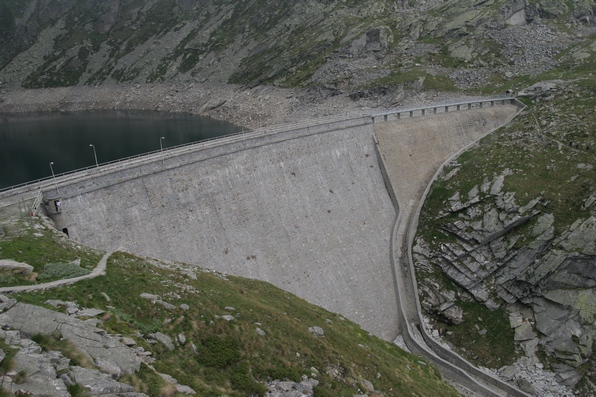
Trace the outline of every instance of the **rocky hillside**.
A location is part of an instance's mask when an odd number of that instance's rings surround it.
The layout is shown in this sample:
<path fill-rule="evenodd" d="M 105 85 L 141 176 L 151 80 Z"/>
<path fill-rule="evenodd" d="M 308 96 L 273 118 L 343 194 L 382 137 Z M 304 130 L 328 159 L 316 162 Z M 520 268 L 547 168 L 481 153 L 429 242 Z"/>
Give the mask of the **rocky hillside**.
<path fill-rule="evenodd" d="M 593 152 L 596 141 L 593 126 L 596 121 L 596 87 L 590 79 L 573 83 L 553 82 L 545 86 L 525 113 L 504 131 L 498 132 L 485 139 L 477 146 L 446 166 L 425 203 L 420 227 L 414 250 L 423 308 L 436 319 L 435 329 L 472 361 L 496 368 L 511 364 L 521 355 L 527 363 L 546 365 L 556 372 L 558 381 L 569 386 L 576 386 L 579 394 L 593 395 L 596 376 L 596 288 L 596 160 Z M 481 302 L 487 309 L 481 312 L 469 302 Z"/>
<path fill-rule="evenodd" d="M 486 86 L 497 87 L 516 77 L 537 75 L 567 62 L 574 62 L 585 58 L 586 50 L 578 52 L 584 37 L 592 32 L 595 3 L 591 0 L 556 1 L 550 0 L 430 0 L 420 1 L 392 0 L 342 1 L 304 0 L 293 2 L 274 2 L 266 0 L 223 2 L 207 0 L 114 0 L 107 2 L 64 0 L 0 0 L 0 81 L 6 84 L 33 88 L 79 85 L 95 85 L 111 82 L 153 83 L 167 81 L 234 83 L 251 86 L 265 84 L 289 87 L 322 87 L 334 96 L 345 91 L 357 97 L 385 94 L 408 82 L 432 89 L 451 89 Z"/>

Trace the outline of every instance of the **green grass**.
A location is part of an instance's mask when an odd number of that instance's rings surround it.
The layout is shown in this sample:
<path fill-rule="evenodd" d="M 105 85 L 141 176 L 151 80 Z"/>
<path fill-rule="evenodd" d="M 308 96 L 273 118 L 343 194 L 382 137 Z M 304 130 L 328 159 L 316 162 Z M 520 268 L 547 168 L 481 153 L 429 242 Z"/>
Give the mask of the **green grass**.
<path fill-rule="evenodd" d="M 490 368 L 499 368 L 505 365 L 511 365 L 519 356 L 515 349 L 514 340 L 514 331 L 510 326 L 508 316 L 504 309 L 500 308 L 492 312 L 485 307 L 474 302 L 459 302 L 457 303 L 464 311 L 464 322 L 458 325 L 438 324 L 437 328 L 444 334 L 444 339 L 451 344 L 457 346 L 458 350 L 463 356 L 476 365 L 486 366 Z M 483 336 L 480 331 L 487 331 Z"/>
<path fill-rule="evenodd" d="M 0 240 L 0 259 L 9 259 L 28 264 L 34 267 L 33 276 L 37 274 L 45 274 L 40 278 L 45 282 L 56 279 L 73 277 L 94 268 L 102 257 L 99 253 L 88 248 L 83 247 L 68 239 L 62 233 L 55 231 L 50 231 L 47 226 L 41 226 L 45 229 L 33 229 L 28 222 L 22 224 L 21 229 L 11 228 L 6 229 L 6 236 Z M 0 280 L 0 286 L 7 286 L 38 283 L 34 277 L 17 275 L 1 275 Z M 52 266 L 46 269 L 46 265 L 61 263 L 59 267 L 70 269 L 65 273 L 56 272 L 56 265 L 51 271 Z M 80 269 L 76 266 L 66 264 L 75 260 L 80 258 L 81 264 Z M 36 222 L 39 228 L 40 223 Z"/>
<path fill-rule="evenodd" d="M 315 376 L 320 382 L 316 395 L 351 396 L 358 393 L 358 386 L 366 378 L 387 396 L 416 395 L 420 396 L 457 395 L 455 391 L 442 380 L 438 371 L 429 365 L 420 365 L 420 359 L 405 352 L 394 345 L 372 336 L 354 323 L 263 282 L 197 270 L 197 280 L 176 270 L 159 267 L 142 258 L 119 252 L 109 258 L 106 275 L 42 293 L 33 292 L 15 295 L 19 301 L 42 305 L 48 298 L 77 302 L 80 306 L 105 310 L 99 326 L 110 332 L 132 337 L 145 349 L 151 351 L 157 360 L 153 365 L 157 371 L 173 375 L 180 383 L 189 385 L 201 396 L 238 396 L 263 395 L 265 388 L 263 382 L 272 379 L 288 379 L 299 381 L 302 375 Z M 137 373 L 123 378 L 130 384 L 152 396 L 162 395 L 170 387 L 147 367 Z M 172 352 L 160 344 L 152 345 L 137 336 L 137 332 L 148 333 L 158 330 L 174 337 L 184 334 L 187 341 Z M 30 245 L 30 252 L 45 242 L 51 249 L 56 243 L 51 232 L 44 230 L 49 236 L 42 238 L 26 233 L 18 239 L 20 248 Z M 59 350 L 71 358 L 70 349 L 52 336 L 35 336 L 45 349 Z M 176 309 L 170 310 L 138 296 L 144 292 L 155 294 L 178 307 L 182 303 L 189 305 L 190 310 Z M 79 252 L 74 246 L 58 244 L 65 259 Z M 316 337 L 307 330 L 316 324 L 325 330 L 325 337 Z M 236 318 L 229 322 L 220 317 L 231 313 Z M 267 333 L 263 337 L 255 331 L 260 328 Z M 333 375 L 332 368 L 338 369 L 340 377 Z M 109 296 L 109 302 L 103 297 L 102 292 Z M 2 240 L 2 253 L 7 242 Z M 225 310 L 230 305 L 236 310 Z M 194 354 L 192 344 L 199 353 Z"/>

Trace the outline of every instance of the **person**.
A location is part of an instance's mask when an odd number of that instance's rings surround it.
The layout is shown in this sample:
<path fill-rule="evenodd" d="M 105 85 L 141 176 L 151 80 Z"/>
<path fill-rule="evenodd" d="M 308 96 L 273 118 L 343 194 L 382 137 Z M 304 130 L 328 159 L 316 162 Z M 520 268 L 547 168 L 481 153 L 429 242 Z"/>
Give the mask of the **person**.
<path fill-rule="evenodd" d="M 58 213 L 60 212 L 61 204 L 60 200 L 58 200 L 55 202 L 56 212 Z"/>

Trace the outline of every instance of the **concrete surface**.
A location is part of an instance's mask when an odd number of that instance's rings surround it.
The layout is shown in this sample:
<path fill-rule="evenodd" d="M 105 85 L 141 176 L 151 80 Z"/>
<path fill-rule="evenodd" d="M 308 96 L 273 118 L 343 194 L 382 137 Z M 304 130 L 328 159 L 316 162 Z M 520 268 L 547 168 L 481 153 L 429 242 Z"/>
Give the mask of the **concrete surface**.
<path fill-rule="evenodd" d="M 110 176 L 110 181 L 90 180 L 62 187 L 63 211 L 71 238 L 101 250 L 111 250 L 121 245 L 131 252 L 157 258 L 180 261 L 223 272 L 267 281 L 331 311 L 341 313 L 375 334 L 389 340 L 394 339 L 397 326 L 397 309 L 389 257 L 389 239 L 395 212 L 379 169 L 370 124 L 308 135 L 308 129 L 298 140 L 293 132 L 276 136 L 277 141 L 269 144 L 269 138 L 258 138 L 247 149 L 221 148 L 207 149 L 176 168 L 163 168 L 160 161 L 147 167 L 152 171 L 143 175 L 141 170 L 130 170 Z"/>

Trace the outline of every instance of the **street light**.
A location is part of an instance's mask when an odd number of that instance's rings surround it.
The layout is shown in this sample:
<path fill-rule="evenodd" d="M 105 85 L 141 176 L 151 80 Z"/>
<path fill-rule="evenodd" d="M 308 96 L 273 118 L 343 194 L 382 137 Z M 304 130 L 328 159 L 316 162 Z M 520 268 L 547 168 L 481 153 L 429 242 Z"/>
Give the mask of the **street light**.
<path fill-rule="evenodd" d="M 98 167 L 98 163 L 96 151 L 95 146 L 92 144 L 88 145 L 93 148 L 94 155 L 96 164 L 96 167 Z"/>
<path fill-rule="evenodd" d="M 160 137 L 160 151 L 164 151 L 163 150 L 162 140 L 166 138 L 164 137 Z"/>
<path fill-rule="evenodd" d="M 59 194 L 59 191 L 55 176 L 55 174 L 52 166 L 55 163 L 51 162 L 49 163 L 52 175 L 53 180 L 58 194 Z"/>

